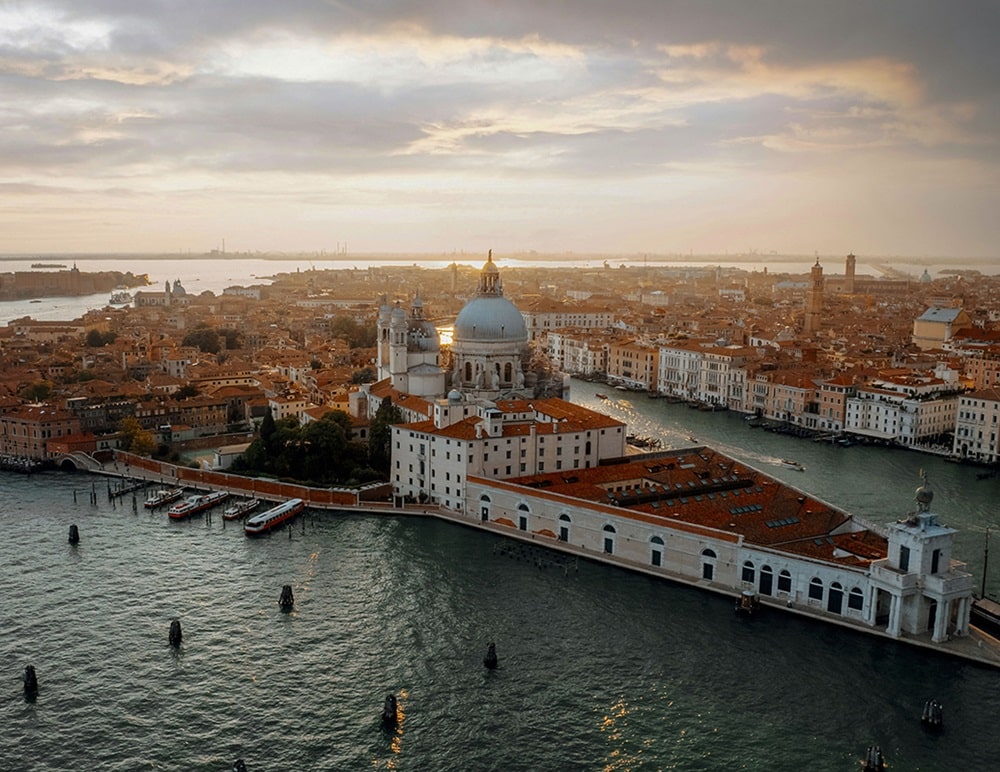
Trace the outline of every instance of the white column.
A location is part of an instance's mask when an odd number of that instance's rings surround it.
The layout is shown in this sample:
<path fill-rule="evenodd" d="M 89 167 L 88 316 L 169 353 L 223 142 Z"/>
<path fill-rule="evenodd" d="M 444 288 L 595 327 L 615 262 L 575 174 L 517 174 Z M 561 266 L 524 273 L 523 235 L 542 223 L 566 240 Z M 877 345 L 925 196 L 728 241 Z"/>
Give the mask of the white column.
<path fill-rule="evenodd" d="M 971 597 L 958 598 L 958 604 L 956 618 L 956 635 L 968 635 L 971 611 Z"/>
<path fill-rule="evenodd" d="M 901 629 L 902 603 L 902 597 L 893 593 L 891 596 L 889 621 L 887 631 L 892 637 L 899 637 Z"/>
<path fill-rule="evenodd" d="M 865 623 L 870 626 L 875 626 L 877 614 L 878 588 L 874 587 L 869 587 L 867 602 L 865 606 Z"/>
<path fill-rule="evenodd" d="M 932 637 L 932 641 L 936 643 L 947 641 L 947 628 L 951 613 L 951 600 L 940 600 L 937 605 L 937 609 Z"/>

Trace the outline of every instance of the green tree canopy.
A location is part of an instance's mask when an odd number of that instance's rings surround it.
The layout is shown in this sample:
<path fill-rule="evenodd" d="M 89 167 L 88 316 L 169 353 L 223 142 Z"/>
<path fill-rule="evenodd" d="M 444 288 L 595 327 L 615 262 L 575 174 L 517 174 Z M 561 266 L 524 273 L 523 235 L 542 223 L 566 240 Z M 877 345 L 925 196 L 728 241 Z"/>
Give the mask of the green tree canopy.
<path fill-rule="evenodd" d="M 206 324 L 199 324 L 185 335 L 182 341 L 183 346 L 188 346 L 197 347 L 201 352 L 215 354 L 219 352 L 220 348 L 219 335 L 215 329 Z"/>
<path fill-rule="evenodd" d="M 149 456 L 156 448 L 156 444 L 150 432 L 142 428 L 137 419 L 132 416 L 125 416 L 119 423 L 119 435 L 120 447 L 124 450 L 140 455 Z"/>
<path fill-rule="evenodd" d="M 300 426 L 294 417 L 271 422 L 272 428 L 266 440 L 262 423 L 260 436 L 254 440 L 234 466 L 235 470 L 247 470 L 319 484 L 330 484 L 352 482 L 377 478 L 377 474 L 364 465 L 366 454 L 363 446 L 351 440 L 351 417 L 342 411 L 331 410 L 320 419 Z"/>
<path fill-rule="evenodd" d="M 117 338 L 116 333 L 112 332 L 102 332 L 96 329 L 91 329 L 87 334 L 85 338 L 86 346 L 94 348 L 101 347 L 112 342 Z"/>
<path fill-rule="evenodd" d="M 403 423 L 403 413 L 388 396 L 383 398 L 370 426 L 369 437 L 369 463 L 372 468 L 384 474 L 389 472 L 391 457 L 391 425 Z"/>
<path fill-rule="evenodd" d="M 192 384 L 186 384 L 175 391 L 173 395 L 175 399 L 184 400 L 197 396 L 201 393 L 198 388 Z"/>
<path fill-rule="evenodd" d="M 351 374 L 351 384 L 373 383 L 377 377 L 377 373 L 374 367 L 368 366 L 355 371 Z"/>
<path fill-rule="evenodd" d="M 53 389 L 53 384 L 47 380 L 38 380 L 23 388 L 19 394 L 25 399 L 32 402 L 43 402 L 51 396 Z"/>
<path fill-rule="evenodd" d="M 375 345 L 377 337 L 377 329 L 374 324 L 366 325 L 361 325 L 350 316 L 337 316 L 330 322 L 330 336 L 346 340 L 350 348 L 368 348 Z"/>

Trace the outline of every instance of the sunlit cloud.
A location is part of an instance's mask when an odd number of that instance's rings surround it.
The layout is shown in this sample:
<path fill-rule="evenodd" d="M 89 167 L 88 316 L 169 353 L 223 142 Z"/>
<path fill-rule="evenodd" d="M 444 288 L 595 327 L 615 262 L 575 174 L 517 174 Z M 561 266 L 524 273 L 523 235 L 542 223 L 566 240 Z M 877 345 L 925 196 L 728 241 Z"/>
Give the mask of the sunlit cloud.
<path fill-rule="evenodd" d="M 0 204 L 7 245 L 51 234 L 54 248 L 92 232 L 134 250 L 146 239 L 187 234 L 199 244 L 219 230 L 238 232 L 259 245 L 318 246 L 330 231 L 375 250 L 392 242 L 461 247 L 461 242 L 516 230 L 524 248 L 682 249 L 697 243 L 744 248 L 776 228 L 784 241 L 770 248 L 840 251 L 839 229 L 801 214 L 821 207 L 845 217 L 891 251 L 905 251 L 905 244 L 961 243 L 977 254 L 998 241 L 993 218 L 978 213 L 1000 203 L 1000 102 L 989 74 L 996 71 L 997 49 L 979 24 L 962 26 L 962 11 L 916 1 L 907 6 L 909 35 L 880 7 L 775 12 L 736 0 L 711 6 L 640 0 L 574 6 L 572 14 L 519 0 L 467 8 L 450 3 L 316 3 L 305 0 L 159 4 L 104 0 L 92 3 L 22 0 L 0 8 Z M 906 180 L 910 219 L 928 224 L 920 235 L 861 210 L 860 188 L 888 197 L 895 180 Z M 945 44 L 962 39 L 962 58 Z M 771 215 L 769 206 L 802 216 Z"/>

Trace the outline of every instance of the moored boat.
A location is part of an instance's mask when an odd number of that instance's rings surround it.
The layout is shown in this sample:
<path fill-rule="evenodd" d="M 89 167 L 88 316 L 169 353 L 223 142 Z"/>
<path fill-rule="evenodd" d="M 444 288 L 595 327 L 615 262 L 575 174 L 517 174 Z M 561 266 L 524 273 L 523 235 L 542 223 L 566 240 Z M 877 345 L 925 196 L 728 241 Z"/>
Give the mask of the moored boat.
<path fill-rule="evenodd" d="M 184 488 L 174 488 L 170 489 L 158 489 L 150 493 L 144 503 L 144 508 L 153 509 L 175 501 L 183 496 L 184 492 Z"/>
<path fill-rule="evenodd" d="M 231 521 L 243 518 L 256 510 L 260 505 L 260 500 L 254 498 L 237 502 L 229 506 L 224 510 L 223 515 L 224 520 Z"/>
<path fill-rule="evenodd" d="M 192 515 L 206 510 L 223 502 L 229 497 L 229 493 L 225 491 L 214 491 L 207 494 L 201 495 L 190 496 L 182 502 L 174 505 L 168 510 L 168 514 L 171 519 L 182 519 Z"/>
<path fill-rule="evenodd" d="M 251 517 L 244 524 L 245 533 L 249 536 L 254 536 L 266 533 L 294 517 L 305 508 L 305 501 L 299 498 L 295 498 L 282 503 L 266 511 Z"/>

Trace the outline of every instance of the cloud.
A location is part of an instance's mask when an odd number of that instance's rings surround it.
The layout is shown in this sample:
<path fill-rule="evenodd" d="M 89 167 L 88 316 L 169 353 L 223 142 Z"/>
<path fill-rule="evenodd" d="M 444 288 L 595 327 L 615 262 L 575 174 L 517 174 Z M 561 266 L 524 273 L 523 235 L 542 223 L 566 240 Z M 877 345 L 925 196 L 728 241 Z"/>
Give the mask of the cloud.
<path fill-rule="evenodd" d="M 885 175 L 909 168 L 936 169 L 958 201 L 975 191 L 996 202 L 1000 107 L 994 82 L 1000 56 L 991 34 L 1000 21 L 996 4 L 971 0 L 958 6 L 925 0 L 825 3 L 668 0 L 576 1 L 570 6 L 529 2 L 370 2 L 309 0 L 217 2 L 23 0 L 0 11 L 0 172 L 8 182 L 0 199 L 22 192 L 40 199 L 49 187 L 112 200 L 108 190 L 131 190 L 137 199 L 184 195 L 235 207 L 266 200 L 350 209 L 359 221 L 376 220 L 375 207 L 388 207 L 412 224 L 444 205 L 480 219 L 495 214 L 498 195 L 531 234 L 559 232 L 531 215 L 561 218 L 601 210 L 597 197 L 606 196 L 605 216 L 633 222 L 637 206 L 675 206 L 675 191 L 707 212 L 703 221 L 691 213 L 682 227 L 718 228 L 720 213 L 745 203 L 730 191 L 771 181 L 799 192 L 821 176 L 829 191 L 857 189 L 857 175 Z M 465 227 L 468 233 L 489 231 L 483 221 Z M 991 241 L 982 223 L 975 243 Z M 931 189 L 935 184 L 919 175 L 913 183 Z"/>

